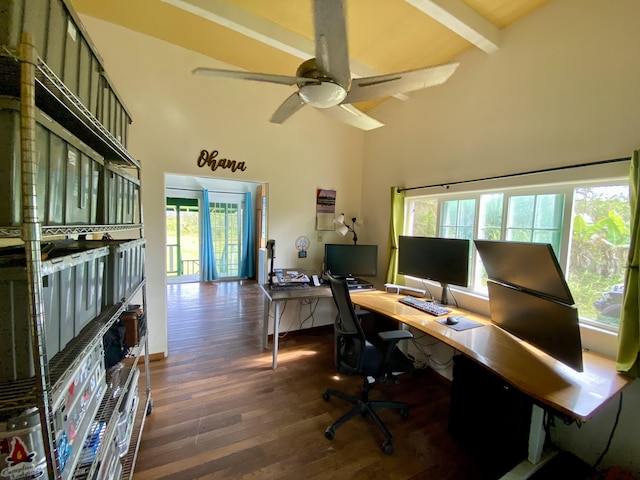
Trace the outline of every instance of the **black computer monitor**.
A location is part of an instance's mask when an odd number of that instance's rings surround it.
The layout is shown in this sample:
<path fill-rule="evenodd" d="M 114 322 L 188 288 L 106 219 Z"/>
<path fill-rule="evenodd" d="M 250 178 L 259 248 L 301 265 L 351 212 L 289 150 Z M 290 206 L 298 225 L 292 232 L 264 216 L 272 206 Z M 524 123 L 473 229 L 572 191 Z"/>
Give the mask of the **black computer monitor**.
<path fill-rule="evenodd" d="M 331 244 L 325 244 L 324 273 L 329 273 L 336 277 L 346 278 L 367 277 L 375 277 L 377 274 L 377 257 L 378 245 L 372 245 Z"/>
<path fill-rule="evenodd" d="M 492 322 L 577 371 L 583 371 L 582 350 L 578 312 L 570 291 L 551 245 L 537 243 L 480 240 L 474 240 L 489 278 L 487 282 Z"/>
<path fill-rule="evenodd" d="M 474 242 L 489 278 L 533 292 L 569 304 L 574 304 L 573 298 L 556 257 L 550 244 L 522 242 L 481 240 L 477 239 Z"/>
<path fill-rule="evenodd" d="M 444 305 L 448 304 L 447 291 L 450 284 L 464 287 L 468 287 L 469 277 L 470 240 L 433 237 L 405 236 L 399 236 L 398 263 L 398 273 L 439 282 L 442 288 L 440 303 Z"/>
<path fill-rule="evenodd" d="M 583 371 L 582 347 L 579 326 L 578 312 L 576 307 L 536 295 L 514 287 L 494 281 L 488 280 L 487 284 L 490 298 L 490 308 L 492 322 L 507 331 L 538 348 L 552 357 L 577 371 Z"/>

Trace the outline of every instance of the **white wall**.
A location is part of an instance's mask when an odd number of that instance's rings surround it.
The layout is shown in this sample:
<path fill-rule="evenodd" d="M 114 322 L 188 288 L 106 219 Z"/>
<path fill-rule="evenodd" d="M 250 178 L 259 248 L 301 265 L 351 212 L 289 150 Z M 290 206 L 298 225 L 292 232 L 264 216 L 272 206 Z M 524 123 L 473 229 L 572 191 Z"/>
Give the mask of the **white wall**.
<path fill-rule="evenodd" d="M 636 0 L 554 0 L 502 32 L 502 49 L 490 56 L 472 49 L 460 57 L 461 66 L 446 84 L 414 94 L 409 102 L 388 101 L 371 113 L 386 124 L 384 128 L 368 133 L 365 139 L 362 206 L 364 216 L 375 220 L 367 226 L 382 245 L 388 237 L 389 189 L 395 185 L 408 187 L 449 182 L 630 156 L 633 150 L 640 147 L 640 56 L 640 31 L 637 27 L 640 5 Z M 581 429 L 561 424 L 554 429 L 552 437 L 557 444 L 572 451 L 589 463 L 594 463 L 604 448 L 613 424 L 618 401 L 617 397 Z M 640 449 L 640 418 L 634 412 L 640 401 L 638 381 L 625 391 L 621 420 L 609 452 L 601 465 L 618 464 L 634 471 L 640 470 L 640 460 L 636 454 Z M 599 169 L 601 175 L 626 175 L 628 166 L 620 164 Z"/>
<path fill-rule="evenodd" d="M 261 182 L 269 184 L 268 235 L 277 241 L 276 267 L 295 266 L 320 270 L 324 247 L 315 231 L 316 188 L 337 189 L 336 208 L 350 216 L 359 216 L 364 133 L 341 124 L 310 108 L 303 109 L 283 125 L 270 124 L 268 120 L 277 107 L 293 91 L 284 86 L 197 77 L 189 73 L 197 66 L 230 67 L 204 56 L 84 15 L 81 19 L 105 61 L 105 68 L 133 117 L 130 133 L 129 151 L 142 163 L 142 196 L 147 244 L 146 248 L 151 352 L 167 352 L 165 261 L 165 174 L 169 173 Z M 202 149 L 220 151 L 220 156 L 246 163 L 245 172 L 218 169 L 214 172 L 197 166 L 196 159 Z M 304 234 L 312 241 L 307 259 L 298 259 L 294 243 L 296 238 Z M 316 318 L 331 324 L 331 303 L 316 311 Z M 323 241 L 340 243 L 345 240 L 333 232 L 323 232 Z M 291 308 L 282 328 L 297 324 Z"/>

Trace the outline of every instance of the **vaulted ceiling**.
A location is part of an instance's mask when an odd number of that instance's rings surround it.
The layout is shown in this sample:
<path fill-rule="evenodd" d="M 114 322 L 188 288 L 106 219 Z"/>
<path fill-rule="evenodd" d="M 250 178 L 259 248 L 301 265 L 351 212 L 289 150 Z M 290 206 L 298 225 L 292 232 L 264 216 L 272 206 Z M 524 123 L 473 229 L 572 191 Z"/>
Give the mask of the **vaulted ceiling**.
<path fill-rule="evenodd" d="M 70 0 L 77 12 L 116 24 L 197 52 L 247 71 L 283 75 L 294 75 L 298 66 L 304 61 L 315 56 L 311 0 L 111 0 L 107 1 Z M 501 31 L 551 0 L 346 0 L 347 34 L 352 77 L 360 77 L 391 73 L 447 63 L 455 59 L 468 48 L 477 48 L 490 55 L 502 48 Z M 356 103 L 356 107 L 365 112 L 380 103 L 383 99 Z M 283 100 L 287 93 L 284 86 Z"/>

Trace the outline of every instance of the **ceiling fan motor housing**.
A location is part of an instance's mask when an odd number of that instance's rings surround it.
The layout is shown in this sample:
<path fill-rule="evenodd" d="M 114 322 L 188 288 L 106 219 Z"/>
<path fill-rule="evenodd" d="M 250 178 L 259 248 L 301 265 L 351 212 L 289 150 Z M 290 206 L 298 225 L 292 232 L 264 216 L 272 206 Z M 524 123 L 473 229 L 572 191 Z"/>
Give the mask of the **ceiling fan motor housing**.
<path fill-rule="evenodd" d="M 297 69 L 296 76 L 316 80 L 316 82 L 303 83 L 299 84 L 299 96 L 304 102 L 317 108 L 329 108 L 340 104 L 345 98 L 347 94 L 347 90 L 336 82 L 327 74 L 317 69 L 315 57 L 302 63 Z"/>

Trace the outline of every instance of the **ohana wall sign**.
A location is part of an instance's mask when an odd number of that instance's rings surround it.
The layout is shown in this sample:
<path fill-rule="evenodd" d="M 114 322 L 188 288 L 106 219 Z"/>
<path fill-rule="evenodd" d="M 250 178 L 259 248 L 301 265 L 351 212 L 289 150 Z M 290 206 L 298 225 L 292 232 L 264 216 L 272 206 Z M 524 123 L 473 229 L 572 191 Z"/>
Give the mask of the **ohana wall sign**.
<path fill-rule="evenodd" d="M 217 150 L 213 150 L 209 153 L 208 151 L 203 149 L 200 153 L 197 160 L 197 165 L 202 168 L 208 166 L 213 172 L 219 168 L 224 169 L 231 169 L 232 173 L 237 170 L 244 171 L 246 170 L 245 162 L 237 162 L 234 160 L 223 158 L 218 158 L 219 153 Z"/>

